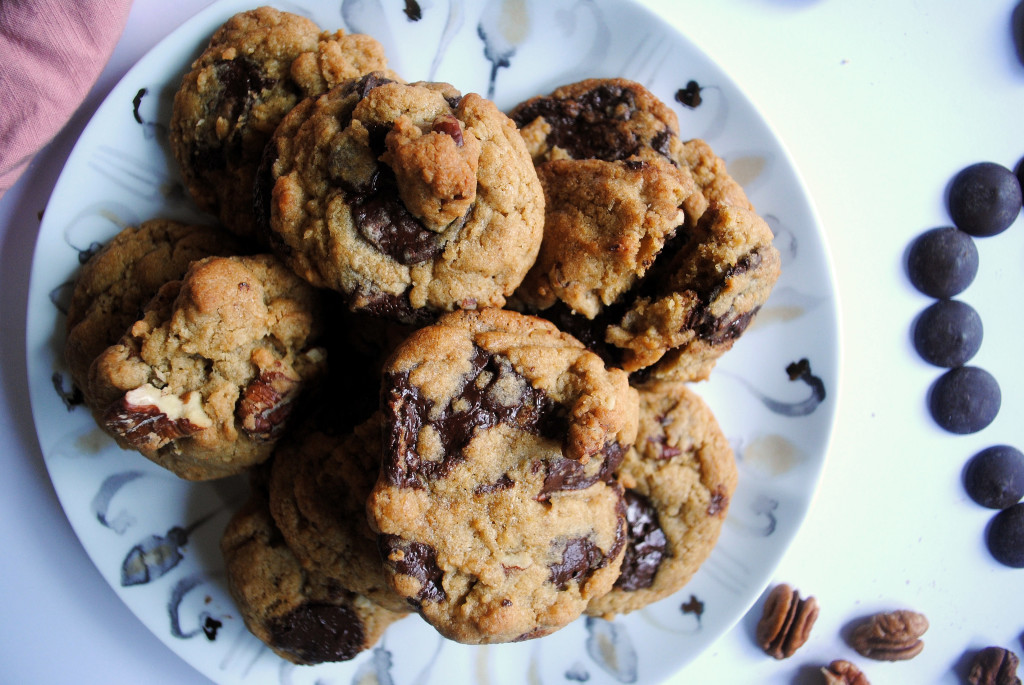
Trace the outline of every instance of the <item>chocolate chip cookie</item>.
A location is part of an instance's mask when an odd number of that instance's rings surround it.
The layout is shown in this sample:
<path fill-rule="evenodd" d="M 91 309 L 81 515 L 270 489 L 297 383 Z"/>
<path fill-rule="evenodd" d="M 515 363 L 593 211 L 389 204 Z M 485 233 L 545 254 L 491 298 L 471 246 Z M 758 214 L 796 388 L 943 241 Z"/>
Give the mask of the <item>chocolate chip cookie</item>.
<path fill-rule="evenodd" d="M 267 504 L 266 495 L 254 493 L 247 504 L 233 516 L 222 537 L 221 544 L 229 588 L 247 628 L 278 655 L 295 664 L 311 664 L 349 660 L 375 644 L 389 625 L 406 614 L 386 610 L 359 594 L 348 590 L 334 578 L 308 571 L 300 564 L 275 525 Z"/>
<path fill-rule="evenodd" d="M 270 484 L 270 506 L 276 522 L 289 546 L 304 568 L 312 573 L 333 577 L 351 591 L 359 593 L 385 608 L 403 613 L 409 609 L 404 598 L 398 596 L 386 582 L 374 534 L 367 525 L 366 502 L 380 471 L 382 416 L 378 413 L 349 434 L 333 435 L 314 426 L 289 436 L 279 444 L 274 456 Z"/>
<path fill-rule="evenodd" d="M 545 191 L 546 209 L 544 240 L 537 260 L 513 298 L 516 308 L 542 314 L 590 345 L 610 364 L 636 374 L 636 378 L 704 379 L 720 355 L 728 350 L 766 299 L 779 275 L 779 259 L 769 227 L 754 213 L 741 187 L 729 176 L 723 163 L 702 140 L 682 142 L 674 113 L 641 85 L 621 79 L 593 79 L 559 88 L 551 94 L 526 101 L 512 110 L 511 116 L 521 127 Z"/>
<path fill-rule="evenodd" d="M 94 398 L 93 412 L 101 426 L 125 448 L 135 450 L 187 480 L 202 480 L 234 474 L 267 458 L 305 386 L 320 375 L 327 361 L 319 344 L 320 295 L 269 254 L 249 257 L 213 257 L 194 262 L 182 280 L 166 283 L 118 342 L 100 354 L 89 369 L 89 395 Z"/>
<path fill-rule="evenodd" d="M 707 404 L 682 382 L 658 382 L 640 388 L 640 425 L 635 446 L 628 451 L 618 474 L 619 481 L 625 488 L 627 527 L 626 551 L 620 574 L 611 592 L 590 602 L 586 613 L 609 618 L 616 613 L 628 613 L 674 593 L 686 584 L 710 554 L 717 541 L 738 478 L 732 451 Z"/>
<path fill-rule="evenodd" d="M 591 599 L 608 591 L 617 576 L 626 536 L 621 488 L 610 480 L 635 436 L 637 400 L 622 371 L 606 369 L 598 357 L 546 321 L 502 309 L 454 312 L 412 334 L 386 365 L 381 395 L 385 426 L 381 475 L 367 503 L 371 526 L 379 532 L 378 543 L 392 587 L 445 636 L 465 643 L 488 643 L 527 639 L 548 634 L 578 617 Z"/>
<path fill-rule="evenodd" d="M 87 404 L 92 405 L 92 399 L 88 392 L 88 370 L 93 361 L 108 347 L 115 344 L 125 332 L 141 315 L 143 308 L 166 282 L 180 279 L 193 261 L 213 255 L 228 255 L 240 249 L 236 240 L 221 229 L 183 224 L 172 220 L 154 219 L 124 229 L 85 262 L 76 278 L 67 316 L 65 355 L 74 384 L 82 390 Z"/>
<path fill-rule="evenodd" d="M 264 190 L 271 244 L 296 272 L 315 285 L 331 288 L 346 295 L 350 308 L 405 322 L 425 322 L 448 310 L 502 306 L 534 261 L 540 243 L 543 219 L 543 194 L 532 163 L 514 124 L 490 102 L 473 93 L 463 97 L 451 85 L 436 83 L 402 84 L 377 73 L 337 86 L 319 99 L 302 102 L 282 122 L 270 144 L 259 184 Z"/>
<path fill-rule="evenodd" d="M 264 6 L 234 15 L 213 34 L 207 48 L 193 63 L 176 94 L 170 125 L 171 148 L 189 192 L 199 207 L 218 216 L 231 231 L 246 238 L 255 236 L 252 204 L 255 175 L 266 144 L 281 119 L 301 98 L 322 93 L 337 83 L 387 66 L 382 47 L 369 36 L 322 32 L 315 23 L 303 17 Z"/>

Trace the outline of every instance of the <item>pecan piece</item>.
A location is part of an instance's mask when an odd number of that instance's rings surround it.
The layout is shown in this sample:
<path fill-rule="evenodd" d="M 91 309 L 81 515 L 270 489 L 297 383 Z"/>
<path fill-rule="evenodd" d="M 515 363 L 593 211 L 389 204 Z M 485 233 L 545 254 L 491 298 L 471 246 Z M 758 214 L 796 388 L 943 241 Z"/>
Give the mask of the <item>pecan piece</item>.
<path fill-rule="evenodd" d="M 858 667 L 846 660 L 834 660 L 828 666 L 821 669 L 826 685 L 871 685 L 868 680 Z"/>
<path fill-rule="evenodd" d="M 1021 681 L 1016 675 L 1019 659 L 1012 651 L 999 647 L 991 646 L 982 650 L 974 657 L 968 677 L 968 682 L 972 685 L 1021 685 Z"/>
<path fill-rule="evenodd" d="M 849 643 L 860 655 L 876 660 L 895 661 L 911 659 L 922 651 L 924 644 L 919 638 L 927 631 L 929 624 L 924 615 L 908 610 L 899 610 L 891 612 L 880 612 L 869 617 L 854 629 L 850 636 Z"/>
<path fill-rule="evenodd" d="M 283 366 L 279 365 L 273 370 L 261 370 L 258 376 L 247 385 L 236 408 L 236 416 L 240 422 L 242 430 L 255 441 L 268 441 L 276 438 L 283 428 L 301 388 L 301 380 L 284 372 Z"/>
<path fill-rule="evenodd" d="M 801 599 L 798 591 L 784 583 L 775 587 L 769 595 L 764 606 L 763 613 L 756 629 L 756 638 L 758 643 L 767 654 L 777 659 L 787 658 L 793 655 L 798 648 L 805 644 L 819 612 L 817 600 L 813 597 Z"/>
<path fill-rule="evenodd" d="M 174 440 L 192 435 L 212 425 L 212 421 L 202 409 L 200 395 L 192 391 L 181 397 L 171 394 L 166 394 L 151 384 L 146 384 L 127 392 L 120 400 L 111 404 L 105 412 L 103 422 L 108 431 L 118 436 L 131 448 L 145 452 L 154 452 Z"/>

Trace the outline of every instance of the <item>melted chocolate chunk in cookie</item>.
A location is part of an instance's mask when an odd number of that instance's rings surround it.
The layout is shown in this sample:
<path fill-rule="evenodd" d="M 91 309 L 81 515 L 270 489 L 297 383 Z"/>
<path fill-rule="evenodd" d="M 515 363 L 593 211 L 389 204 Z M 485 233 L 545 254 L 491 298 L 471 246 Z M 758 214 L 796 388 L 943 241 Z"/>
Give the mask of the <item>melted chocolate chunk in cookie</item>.
<path fill-rule="evenodd" d="M 614 585 L 622 590 L 631 591 L 651 586 L 666 551 L 667 539 L 660 525 L 656 511 L 647 498 L 632 490 L 627 490 L 625 494 L 628 541 L 619 577 Z"/>
<path fill-rule="evenodd" d="M 604 458 L 600 469 L 596 474 L 588 475 L 583 464 L 576 460 L 562 457 L 547 462 L 547 470 L 541 491 L 536 500 L 541 501 L 546 501 L 551 493 L 567 490 L 578 490 L 586 488 L 599 481 L 611 482 L 624 457 L 626 448 L 615 442 L 608 442 L 602 451 Z"/>
<path fill-rule="evenodd" d="M 614 84 L 603 83 L 574 99 L 564 98 L 538 98 L 528 104 L 513 111 L 511 115 L 520 129 L 540 117 L 551 127 L 547 138 L 549 145 L 563 149 L 574 159 L 596 159 L 614 161 L 626 159 L 636 154 L 644 143 L 627 123 L 637 109 L 636 96 L 633 90 Z M 673 134 L 667 129 L 656 136 L 651 146 L 664 155 Z"/>
<path fill-rule="evenodd" d="M 350 195 L 353 221 L 360 234 L 380 251 L 390 256 L 403 265 L 415 265 L 434 258 L 445 248 L 441 235 L 429 230 L 406 208 L 399 198 L 395 176 L 391 170 L 382 166 L 374 175 L 368 187 L 358 190 Z"/>
<path fill-rule="evenodd" d="M 591 540 L 584 538 L 575 538 L 562 542 L 564 546 L 561 555 L 561 561 L 550 565 L 550 582 L 560 590 L 565 590 L 573 580 L 582 585 L 596 569 L 603 568 L 607 563 L 607 558 L 600 548 Z"/>
<path fill-rule="evenodd" d="M 362 651 L 365 638 L 362 622 L 349 606 L 315 603 L 309 603 L 300 606 L 275 620 L 270 627 L 272 641 L 275 646 L 296 656 L 306 663 L 317 663 L 349 660 Z"/>
<path fill-rule="evenodd" d="M 436 551 L 430 546 L 423 543 L 407 541 L 396 535 L 382 534 L 378 536 L 378 547 L 385 564 L 391 565 L 396 573 L 413 577 L 420 583 L 420 589 L 414 598 L 409 598 L 410 605 L 417 606 L 419 601 L 438 602 L 446 599 L 447 595 L 442 585 L 443 573 L 437 562 Z"/>
<path fill-rule="evenodd" d="M 526 379 L 516 371 L 508 359 L 476 348 L 471 361 L 471 372 L 464 378 L 462 388 L 437 419 L 429 420 L 434 405 L 433 401 L 423 397 L 418 388 L 409 383 L 409 373 L 391 373 L 386 375 L 383 388 L 384 404 L 388 411 L 385 433 L 387 442 L 386 454 L 396 455 L 394 459 L 386 461 L 383 466 L 385 476 L 391 484 L 407 487 L 423 487 L 423 481 L 444 477 L 462 458 L 462 451 L 472 438 L 476 429 L 486 429 L 498 424 L 511 424 L 520 430 L 551 439 L 563 437 L 567 430 L 564 418 L 551 398 L 542 390 L 532 387 Z M 417 451 L 418 436 L 425 424 L 432 426 L 440 441 L 443 458 L 436 461 L 423 461 Z M 518 401 L 510 405 L 502 401 L 498 391 L 513 382 L 523 390 Z"/>
<path fill-rule="evenodd" d="M 214 75 L 220 86 L 217 96 L 210 105 L 208 116 L 211 121 L 224 120 L 233 128 L 246 117 L 259 93 L 274 86 L 275 81 L 264 76 L 256 62 L 243 56 L 232 60 L 219 60 L 212 65 Z M 229 135 L 218 148 L 207 141 L 202 146 L 199 140 L 192 153 L 194 169 L 209 171 L 224 168 L 230 159 L 240 158 L 242 152 L 240 139 L 234 135 Z"/>

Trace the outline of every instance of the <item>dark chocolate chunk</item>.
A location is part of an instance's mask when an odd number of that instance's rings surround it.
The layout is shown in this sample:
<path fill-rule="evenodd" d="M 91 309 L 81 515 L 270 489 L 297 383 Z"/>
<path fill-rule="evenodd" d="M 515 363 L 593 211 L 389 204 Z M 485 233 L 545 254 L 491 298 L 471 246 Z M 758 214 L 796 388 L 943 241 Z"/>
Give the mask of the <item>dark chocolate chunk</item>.
<path fill-rule="evenodd" d="M 950 298 L 962 292 L 973 282 L 979 268 L 979 255 L 972 238 L 966 233 L 954 227 L 944 227 L 929 230 L 917 237 L 908 250 L 907 272 L 911 283 L 924 294 L 938 298 Z"/>
<path fill-rule="evenodd" d="M 551 439 L 564 438 L 567 430 L 564 416 L 555 403 L 544 391 L 533 387 L 516 371 L 509 360 L 499 355 L 491 355 L 476 347 L 471 361 L 471 371 L 463 380 L 463 385 L 449 406 L 435 420 L 428 420 L 434 403 L 423 397 L 418 388 L 410 384 L 408 373 L 390 373 L 385 376 L 383 386 L 383 404 L 387 413 L 385 425 L 386 455 L 382 468 L 389 483 L 406 487 L 423 487 L 424 481 L 444 477 L 462 458 L 461 452 L 470 441 L 477 429 L 485 429 L 501 423 L 513 425 L 520 430 Z M 435 461 L 423 461 L 417 452 L 418 434 L 425 423 L 432 425 L 441 443 L 443 459 Z M 517 403 L 508 406 L 498 400 L 497 388 L 506 387 L 511 376 L 524 391 Z"/>
<path fill-rule="evenodd" d="M 198 170 L 212 171 L 224 168 L 229 160 L 235 163 L 240 162 L 243 150 L 236 126 L 246 118 L 258 95 L 275 85 L 277 81 L 265 77 L 256 62 L 247 57 L 239 57 L 235 59 L 215 61 L 211 66 L 215 80 L 219 87 L 210 103 L 207 117 L 211 122 L 222 118 L 228 123 L 230 134 L 222 140 L 208 137 L 198 142 L 192 152 L 192 167 Z"/>
<path fill-rule="evenodd" d="M 985 449 L 973 456 L 968 462 L 964 470 L 963 479 L 965 489 L 971 498 L 980 505 L 995 509 L 1003 509 L 1019 502 L 1024 495 L 1024 453 L 1013 447 L 1006 445 L 996 445 Z"/>
<path fill-rule="evenodd" d="M 484 495 L 511 489 L 515 485 L 515 481 L 507 474 L 503 474 L 498 480 L 493 483 L 478 485 L 474 490 L 474 494 L 479 495 Z"/>
<path fill-rule="evenodd" d="M 972 235 L 982 237 L 993 236 L 1006 230 L 1020 213 L 1022 205 L 1022 193 L 1020 184 L 1013 172 L 1001 165 L 991 162 L 981 162 L 967 167 L 959 172 L 950 185 L 948 201 L 950 213 L 954 223 L 958 228 Z"/>
<path fill-rule="evenodd" d="M 988 548 L 995 559 L 1004 565 L 1016 568 L 1024 568 L 1024 503 L 1019 503 L 1002 510 L 994 516 L 989 526 L 987 537 Z"/>
<path fill-rule="evenodd" d="M 561 99 L 550 97 L 537 98 L 513 109 L 510 116 L 520 129 L 541 117 L 551 127 L 546 137 L 550 146 L 562 148 L 574 159 L 598 159 L 606 161 L 624 160 L 637 154 L 644 144 L 649 144 L 660 152 L 668 147 L 664 138 L 657 138 L 657 144 L 639 139 L 635 131 L 627 124 L 636 110 L 636 99 L 633 91 L 614 84 L 602 84 L 574 99 Z"/>
<path fill-rule="evenodd" d="M 275 619 L 269 626 L 272 644 L 283 651 L 291 653 L 307 664 L 350 660 L 364 649 L 365 638 L 363 625 L 355 611 L 347 604 L 340 605 L 317 603 L 308 603 L 295 608 L 290 612 Z"/>
<path fill-rule="evenodd" d="M 955 300 L 939 300 L 924 310 L 914 324 L 913 339 L 915 349 L 924 360 L 937 366 L 951 368 L 963 365 L 973 357 L 980 348 L 983 336 L 983 328 L 980 315 L 971 307 L 965 303 Z"/>
<path fill-rule="evenodd" d="M 414 598 L 409 600 L 415 607 L 418 602 L 440 602 L 448 598 L 442 584 L 443 573 L 437 563 L 436 550 L 428 544 L 407 541 L 396 535 L 382 534 L 378 536 L 378 548 L 385 564 L 390 566 L 395 573 L 411 576 L 420 583 L 420 589 Z"/>
<path fill-rule="evenodd" d="M 932 416 L 939 425 L 948 431 L 959 434 L 967 434 L 979 431 L 986 427 L 995 419 L 1001 404 L 1001 394 L 999 386 L 994 377 L 986 371 L 977 367 L 966 366 L 953 369 L 942 375 L 932 386 L 929 404 Z"/>
<path fill-rule="evenodd" d="M 542 488 L 536 499 L 540 501 L 546 501 L 551 493 L 568 490 L 578 490 L 587 488 L 599 481 L 610 482 L 624 459 L 626 448 L 615 442 L 608 442 L 602 451 L 602 462 L 599 470 L 592 475 L 587 475 L 585 466 L 577 460 L 562 457 L 558 457 L 546 463 L 547 470 Z"/>
<path fill-rule="evenodd" d="M 626 490 L 624 497 L 626 505 L 627 543 L 619 577 L 615 583 L 615 587 L 627 591 L 633 591 L 651 586 L 666 552 L 667 540 L 656 511 L 647 498 L 632 490 Z"/>
<path fill-rule="evenodd" d="M 381 166 L 368 187 L 350 195 L 349 199 L 354 224 L 361 235 L 381 252 L 390 256 L 403 265 L 413 265 L 435 258 L 445 248 L 441 235 L 426 228 L 405 206 L 401 201 L 393 172 L 385 166 Z"/>
<path fill-rule="evenodd" d="M 591 576 L 593 572 L 605 566 L 607 562 L 605 555 L 595 543 L 586 538 L 574 538 L 562 542 L 563 547 L 560 554 L 560 561 L 550 565 L 550 580 L 558 590 L 564 590 L 568 587 L 569 583 L 574 581 L 581 585 Z"/>

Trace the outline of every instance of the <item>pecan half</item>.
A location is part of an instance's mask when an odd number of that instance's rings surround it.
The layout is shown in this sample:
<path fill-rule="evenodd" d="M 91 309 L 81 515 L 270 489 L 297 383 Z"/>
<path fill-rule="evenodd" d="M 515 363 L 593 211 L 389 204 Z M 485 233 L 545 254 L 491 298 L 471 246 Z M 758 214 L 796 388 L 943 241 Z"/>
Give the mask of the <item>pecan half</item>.
<path fill-rule="evenodd" d="M 146 384 L 128 392 L 119 400 L 110 405 L 105 413 L 103 422 L 108 431 L 118 436 L 131 448 L 144 452 L 155 451 L 174 440 L 192 435 L 212 425 L 212 421 L 202 409 L 200 394 L 191 392 L 181 397 L 171 394 L 166 394 L 151 384 Z"/>
<path fill-rule="evenodd" d="M 236 408 L 236 416 L 240 422 L 242 430 L 255 441 L 267 441 L 275 438 L 283 430 L 285 422 L 293 407 L 294 400 L 298 397 L 301 386 L 301 380 L 284 372 L 282 365 L 273 370 L 262 370 L 258 376 L 247 385 Z"/>
<path fill-rule="evenodd" d="M 999 647 L 991 646 L 982 650 L 974 657 L 968 677 L 968 682 L 972 685 L 1021 685 L 1021 680 L 1016 675 L 1019 659 L 1012 651 Z"/>
<path fill-rule="evenodd" d="M 870 685 L 870 683 L 864 674 L 853 664 L 845 660 L 834 660 L 828 666 L 821 669 L 826 685 Z"/>
<path fill-rule="evenodd" d="M 919 638 L 927 631 L 929 624 L 924 615 L 908 610 L 899 610 L 891 612 L 883 612 L 872 615 L 854 629 L 849 638 L 850 645 L 861 655 L 875 660 L 894 661 L 911 659 L 922 651 L 924 644 Z"/>
<path fill-rule="evenodd" d="M 817 600 L 813 597 L 801 599 L 799 593 L 787 584 L 780 584 L 771 591 L 764 606 L 763 614 L 756 628 L 756 638 L 758 643 L 767 654 L 777 659 L 787 658 L 793 655 L 798 648 L 805 644 L 819 612 Z"/>

